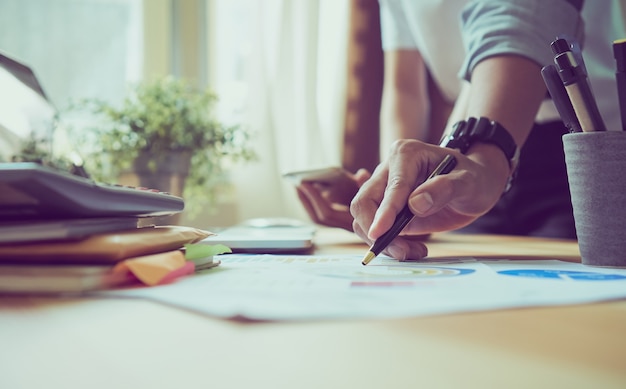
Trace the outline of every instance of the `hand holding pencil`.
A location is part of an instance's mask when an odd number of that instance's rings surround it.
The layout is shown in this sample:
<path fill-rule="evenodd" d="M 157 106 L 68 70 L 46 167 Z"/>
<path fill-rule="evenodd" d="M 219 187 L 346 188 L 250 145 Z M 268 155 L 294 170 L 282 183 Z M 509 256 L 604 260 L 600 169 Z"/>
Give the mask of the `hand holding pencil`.
<path fill-rule="evenodd" d="M 491 208 L 501 195 L 510 171 L 501 151 L 494 147 L 485 153 L 485 159 L 479 162 L 469 158 L 458 151 L 414 140 L 403 140 L 395 144 L 389 158 L 377 168 L 370 179 L 362 186 L 352 202 L 351 212 L 355 219 L 353 226 L 356 234 L 371 245 L 391 229 L 398 214 L 408 204 L 409 211 L 415 215 L 402 230 L 381 252 L 399 260 L 419 260 L 427 255 L 426 244 L 416 236 L 428 233 L 451 230 L 467 225 Z M 447 155 L 453 156 L 456 164 L 448 174 L 432 174 L 437 166 L 443 163 Z M 373 247 L 374 254 L 378 254 L 378 247 Z"/>
<path fill-rule="evenodd" d="M 407 203 L 396 217 L 393 225 L 388 231 L 376 240 L 362 261 L 362 265 L 366 265 L 389 245 L 402 231 L 407 224 L 415 217 Z M 448 153 L 444 158 L 440 164 L 436 167 L 427 179 L 429 180 L 440 175 L 449 173 L 456 165 L 456 158 Z"/>

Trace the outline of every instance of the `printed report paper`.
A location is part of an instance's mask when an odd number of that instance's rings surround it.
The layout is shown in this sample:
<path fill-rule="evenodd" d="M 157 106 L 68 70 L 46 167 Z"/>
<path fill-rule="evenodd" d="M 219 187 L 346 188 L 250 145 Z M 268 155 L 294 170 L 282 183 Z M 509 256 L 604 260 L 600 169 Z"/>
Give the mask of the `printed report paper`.
<path fill-rule="evenodd" d="M 360 265 L 361 255 L 318 256 L 230 254 L 220 256 L 221 266 L 181 279 L 173 284 L 154 287 L 97 292 L 96 295 L 139 297 L 217 317 L 230 318 L 240 317 L 256 320 L 315 320 L 363 318 L 391 318 L 536 306 L 576 304 L 606 300 L 626 298 L 626 270 L 605 268 L 597 268 L 556 260 L 478 260 L 471 258 L 453 258 L 414 262 L 401 262 L 382 256 L 367 266 Z"/>

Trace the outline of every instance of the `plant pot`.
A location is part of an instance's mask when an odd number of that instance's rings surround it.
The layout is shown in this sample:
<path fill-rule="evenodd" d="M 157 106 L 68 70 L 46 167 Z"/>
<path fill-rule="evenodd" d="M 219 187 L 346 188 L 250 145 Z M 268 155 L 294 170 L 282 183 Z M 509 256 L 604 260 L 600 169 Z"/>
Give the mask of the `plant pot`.
<path fill-rule="evenodd" d="M 176 196 L 183 197 L 185 183 L 190 169 L 191 155 L 191 151 L 171 151 L 157 156 L 149 152 L 141 152 L 135 161 L 133 167 L 140 186 L 169 193 Z M 172 216 L 159 217 L 153 219 L 154 224 L 160 225 L 169 224 L 178 224 L 180 220 L 181 214 L 177 214 Z"/>

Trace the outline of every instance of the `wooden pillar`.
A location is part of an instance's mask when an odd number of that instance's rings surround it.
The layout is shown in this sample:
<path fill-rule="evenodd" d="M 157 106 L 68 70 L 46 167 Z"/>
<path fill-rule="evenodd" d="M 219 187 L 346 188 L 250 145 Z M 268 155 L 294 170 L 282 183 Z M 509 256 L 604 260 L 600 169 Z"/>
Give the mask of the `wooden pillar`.
<path fill-rule="evenodd" d="M 372 171 L 379 162 L 379 114 L 382 95 L 383 75 L 383 54 L 381 40 L 379 6 L 377 0 L 351 0 L 350 18 L 348 44 L 347 91 L 342 164 L 347 170 L 354 172 L 360 168 L 366 168 Z"/>

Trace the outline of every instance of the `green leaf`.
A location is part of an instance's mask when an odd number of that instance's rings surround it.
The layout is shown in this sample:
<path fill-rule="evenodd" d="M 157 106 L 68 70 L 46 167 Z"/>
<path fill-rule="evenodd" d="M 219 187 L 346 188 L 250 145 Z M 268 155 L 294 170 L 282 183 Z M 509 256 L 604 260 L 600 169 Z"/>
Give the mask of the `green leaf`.
<path fill-rule="evenodd" d="M 228 247 L 224 245 L 220 244 L 215 245 L 197 244 L 185 244 L 185 258 L 191 261 L 203 259 L 209 257 L 216 255 L 227 253 L 232 253 L 232 250 Z"/>

